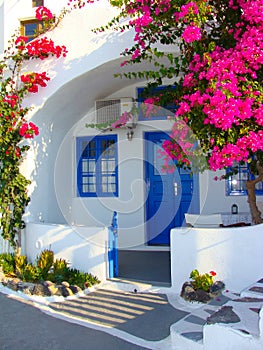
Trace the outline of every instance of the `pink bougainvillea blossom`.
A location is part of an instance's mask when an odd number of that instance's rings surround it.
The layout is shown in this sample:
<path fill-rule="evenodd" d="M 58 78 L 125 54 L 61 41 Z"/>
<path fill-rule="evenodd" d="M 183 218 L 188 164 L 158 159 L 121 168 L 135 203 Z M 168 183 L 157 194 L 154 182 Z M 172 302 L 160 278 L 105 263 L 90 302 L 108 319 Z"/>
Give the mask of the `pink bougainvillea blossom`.
<path fill-rule="evenodd" d="M 141 107 L 144 117 L 149 118 L 156 116 L 161 109 L 161 106 L 159 105 L 160 101 L 160 97 L 156 96 L 152 96 L 154 97 L 150 97 L 144 100 L 143 105 L 142 103 Z"/>
<path fill-rule="evenodd" d="M 182 38 L 186 41 L 184 42 L 190 43 L 194 41 L 199 41 L 201 38 L 201 32 L 200 28 L 194 25 L 190 25 L 186 27 L 182 35 Z"/>
<path fill-rule="evenodd" d="M 120 117 L 120 118 L 113 123 L 111 125 L 112 128 L 119 128 L 127 124 L 128 121 L 131 120 L 132 116 L 133 115 L 129 112 L 124 112 Z"/>

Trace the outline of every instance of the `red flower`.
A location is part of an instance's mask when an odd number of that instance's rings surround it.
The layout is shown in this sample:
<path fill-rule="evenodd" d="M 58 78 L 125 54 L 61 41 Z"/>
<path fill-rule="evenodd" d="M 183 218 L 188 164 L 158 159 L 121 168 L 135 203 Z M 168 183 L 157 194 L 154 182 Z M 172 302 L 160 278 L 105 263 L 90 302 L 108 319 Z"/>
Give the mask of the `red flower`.
<path fill-rule="evenodd" d="M 216 272 L 214 271 L 210 271 L 210 275 L 215 276 L 216 276 Z"/>
<path fill-rule="evenodd" d="M 67 52 L 66 48 L 63 44 L 63 46 L 55 46 L 53 41 L 50 39 L 46 39 L 48 38 L 44 37 L 40 39 L 36 39 L 32 41 L 26 46 L 27 52 L 30 57 L 38 57 L 43 60 L 51 55 L 53 55 L 57 57 L 58 58 L 62 56 L 65 57 Z"/>
<path fill-rule="evenodd" d="M 28 125 L 28 123 L 24 123 L 21 127 L 19 131 L 19 133 L 22 137 L 29 138 L 33 138 L 35 134 L 37 136 L 39 133 L 38 127 L 33 123 L 31 121 Z"/>
<path fill-rule="evenodd" d="M 43 6 L 41 6 L 37 8 L 36 13 L 36 18 L 41 21 L 42 20 L 44 20 L 53 19 L 54 17 L 50 10 Z"/>
<path fill-rule="evenodd" d="M 38 86 L 36 85 L 40 85 L 42 87 L 46 87 L 47 85 L 45 81 L 51 80 L 49 79 L 51 78 L 47 77 L 46 72 L 42 72 L 44 73 L 31 73 L 26 75 L 22 75 L 21 78 L 21 80 L 25 85 L 28 89 L 29 92 L 33 92 L 34 93 L 38 92 Z"/>
<path fill-rule="evenodd" d="M 24 36 L 20 36 L 15 40 L 15 44 L 16 46 L 19 50 L 23 50 L 25 47 L 26 43 L 28 40 L 28 38 Z"/>

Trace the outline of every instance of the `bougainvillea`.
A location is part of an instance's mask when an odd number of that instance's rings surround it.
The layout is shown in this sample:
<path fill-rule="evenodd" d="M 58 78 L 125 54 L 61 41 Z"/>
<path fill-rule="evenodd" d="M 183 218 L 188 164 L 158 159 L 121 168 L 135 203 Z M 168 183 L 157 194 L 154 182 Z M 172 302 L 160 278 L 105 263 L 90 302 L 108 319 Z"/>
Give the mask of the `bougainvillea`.
<path fill-rule="evenodd" d="M 24 142 L 28 139 L 32 139 L 39 134 L 38 128 L 32 121 L 27 121 L 27 117 L 30 107 L 25 107 L 23 102 L 26 96 L 30 93 L 37 93 L 39 89 L 45 87 L 50 79 L 47 72 L 23 72 L 24 63 L 34 59 L 39 59 L 43 60 L 51 56 L 58 58 L 65 56 L 67 51 L 65 47 L 55 45 L 53 41 L 42 36 L 35 39 L 27 44 L 27 38 L 19 35 L 14 35 L 9 42 L 8 48 L 4 53 L 0 63 L 0 79 L 1 83 L 0 100 L 0 165 L 1 169 L 0 178 L 0 224 L 3 238 L 9 240 L 11 245 L 15 246 L 18 232 L 24 227 L 23 216 L 26 207 L 30 200 L 26 189 L 31 182 L 23 176 L 20 171 L 20 165 L 26 153 L 30 147 Z M 56 25 L 55 18 L 49 10 L 43 7 L 38 7 L 36 13 L 36 17 L 44 21 L 46 30 L 50 29 L 51 24 Z"/>
<path fill-rule="evenodd" d="M 132 1 L 122 0 L 113 3 L 120 7 L 120 14 L 104 27 L 96 29 L 102 31 L 111 26 L 120 31 L 134 29 L 134 45 L 122 53 L 125 58 L 123 66 L 149 61 L 149 67 L 156 68 L 136 73 L 128 71 L 115 76 L 147 79 L 150 86 L 158 86 L 163 84 L 164 79 L 168 79 L 169 83 L 176 86 L 171 102 L 178 104 L 178 109 L 174 116 L 176 124 L 179 119 L 183 120 L 196 138 L 205 158 L 205 165 L 202 161 L 202 169 L 216 170 L 234 166 L 238 163 L 249 163 L 251 172 L 260 176 L 247 182 L 249 203 L 254 223 L 262 222 L 255 200 L 254 191 L 256 183 L 263 180 L 263 154 L 262 129 L 263 91 L 262 85 L 263 73 L 263 0 L 148 0 Z M 172 139 L 163 145 L 165 153 L 178 160 L 181 167 L 183 163 L 190 166 L 193 148 L 189 151 L 178 142 L 178 135 L 172 135 Z M 163 98 L 160 96 L 160 106 Z"/>

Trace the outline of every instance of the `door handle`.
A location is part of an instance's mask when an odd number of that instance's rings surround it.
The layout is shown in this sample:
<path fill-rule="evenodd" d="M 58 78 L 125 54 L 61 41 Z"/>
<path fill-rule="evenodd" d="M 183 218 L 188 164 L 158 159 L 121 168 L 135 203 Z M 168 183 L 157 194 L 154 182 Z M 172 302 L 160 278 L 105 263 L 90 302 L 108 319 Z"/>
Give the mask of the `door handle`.
<path fill-rule="evenodd" d="M 180 186 L 179 186 L 177 182 L 174 182 L 174 195 L 177 196 L 178 194 L 178 190 L 182 187 Z"/>
<path fill-rule="evenodd" d="M 150 189 L 150 180 L 148 177 L 146 180 L 146 189 L 148 193 Z"/>

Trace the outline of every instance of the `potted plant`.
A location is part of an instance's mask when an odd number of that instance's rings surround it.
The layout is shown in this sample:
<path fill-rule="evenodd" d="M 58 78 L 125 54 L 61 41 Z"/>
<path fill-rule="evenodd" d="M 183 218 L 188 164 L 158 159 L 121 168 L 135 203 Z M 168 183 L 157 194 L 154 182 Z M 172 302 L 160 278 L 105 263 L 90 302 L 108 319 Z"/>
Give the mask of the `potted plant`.
<path fill-rule="evenodd" d="M 198 270 L 196 269 L 190 273 L 190 281 L 186 282 L 183 284 L 180 296 L 188 301 L 194 301 L 206 303 L 222 292 L 225 287 L 225 285 L 222 281 L 218 281 L 214 282 L 214 278 L 216 275 L 216 271 L 211 271 L 208 273 L 200 274 Z"/>

